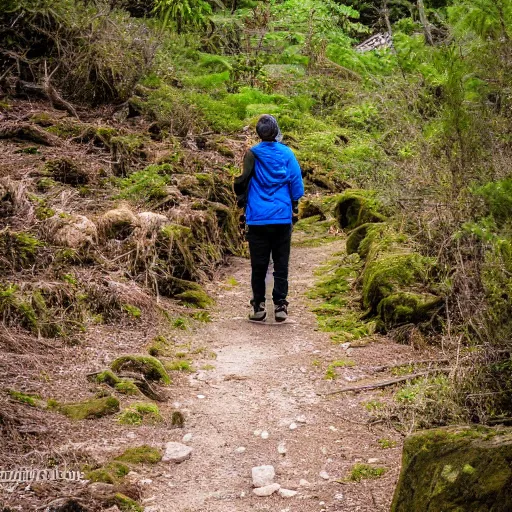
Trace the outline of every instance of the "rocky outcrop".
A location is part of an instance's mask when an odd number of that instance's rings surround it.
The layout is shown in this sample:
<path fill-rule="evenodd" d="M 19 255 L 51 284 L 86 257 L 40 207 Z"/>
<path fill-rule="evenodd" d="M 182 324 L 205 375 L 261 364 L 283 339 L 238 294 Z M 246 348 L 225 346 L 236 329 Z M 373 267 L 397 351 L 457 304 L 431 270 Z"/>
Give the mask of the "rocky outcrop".
<path fill-rule="evenodd" d="M 406 440 L 404 447 L 402 469 L 390 512 L 484 512 L 509 512 L 512 508 L 512 429 L 494 429 L 482 427 L 449 427 L 415 433 Z"/>

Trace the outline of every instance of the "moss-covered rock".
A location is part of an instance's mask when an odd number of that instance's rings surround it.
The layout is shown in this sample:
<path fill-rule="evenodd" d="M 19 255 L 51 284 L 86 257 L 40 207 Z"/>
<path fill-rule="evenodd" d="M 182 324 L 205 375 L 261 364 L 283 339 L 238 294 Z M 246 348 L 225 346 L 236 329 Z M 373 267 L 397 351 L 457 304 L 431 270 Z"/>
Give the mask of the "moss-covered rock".
<path fill-rule="evenodd" d="M 402 468 L 391 508 L 391 512 L 420 512 L 424 511 L 469 512 L 509 512 L 512 508 L 512 429 L 500 429 L 461 427 L 450 427 L 415 433 L 406 439 L 404 446 Z"/>
<path fill-rule="evenodd" d="M 365 223 L 352 230 L 347 238 L 346 243 L 346 248 L 347 254 L 351 254 L 358 253 L 360 245 L 367 235 L 369 227 L 374 225 L 371 223 Z"/>
<path fill-rule="evenodd" d="M 96 225 L 89 219 L 83 215 L 71 214 L 61 212 L 47 219 L 45 225 L 45 229 L 51 242 L 57 245 L 74 249 L 86 248 L 92 246 L 97 242 L 98 234 Z"/>
<path fill-rule="evenodd" d="M 134 425 L 140 425 L 144 423 L 151 424 L 156 424 L 163 420 L 157 405 L 150 403 L 136 403 L 131 405 L 122 412 L 119 417 L 119 421 L 121 424 Z"/>
<path fill-rule="evenodd" d="M 122 207 L 105 212 L 101 217 L 98 222 L 99 231 L 102 237 L 109 239 L 116 239 L 121 240 L 127 238 L 139 224 L 138 218 L 131 210 L 126 207 Z"/>
<path fill-rule="evenodd" d="M 86 471 L 84 477 L 92 482 L 100 482 L 110 484 L 116 484 L 122 481 L 123 478 L 129 473 L 130 469 L 127 465 L 117 461 L 112 461 L 99 468 Z"/>
<path fill-rule="evenodd" d="M 380 222 L 385 220 L 384 216 L 378 212 L 379 204 L 371 191 L 350 189 L 343 193 L 338 200 L 335 209 L 335 216 L 340 227 L 345 230 L 351 230 L 365 223 Z"/>
<path fill-rule="evenodd" d="M 131 464 L 155 464 L 161 461 L 162 455 L 158 449 L 147 445 L 143 445 L 137 447 L 129 448 L 116 458 L 115 460 L 122 463 Z"/>
<path fill-rule="evenodd" d="M 388 330 L 397 326 L 409 323 L 415 324 L 428 319 L 443 304 L 443 299 L 434 295 L 422 293 L 406 292 L 399 292 L 394 294 L 389 295 L 380 301 L 377 308 L 384 330 Z"/>
<path fill-rule="evenodd" d="M 114 414 L 119 411 L 119 401 L 114 397 L 108 396 L 110 397 L 99 398 L 77 403 L 63 404 L 53 404 L 52 408 L 74 420 L 80 420 L 96 418 Z"/>
<path fill-rule="evenodd" d="M 131 371 L 142 373 L 146 379 L 163 382 L 165 384 L 170 384 L 171 380 L 166 371 L 163 365 L 159 360 L 152 356 L 134 355 L 126 355 L 120 357 L 113 361 L 111 367 L 114 372 Z"/>
<path fill-rule="evenodd" d="M 415 253 L 397 254 L 390 253 L 367 264 L 362 275 L 363 279 L 363 286 L 362 290 L 363 300 L 363 307 L 370 308 L 373 313 L 377 313 L 378 306 L 382 299 L 407 287 L 417 284 L 423 284 L 427 282 L 429 270 L 433 267 L 433 260 Z"/>

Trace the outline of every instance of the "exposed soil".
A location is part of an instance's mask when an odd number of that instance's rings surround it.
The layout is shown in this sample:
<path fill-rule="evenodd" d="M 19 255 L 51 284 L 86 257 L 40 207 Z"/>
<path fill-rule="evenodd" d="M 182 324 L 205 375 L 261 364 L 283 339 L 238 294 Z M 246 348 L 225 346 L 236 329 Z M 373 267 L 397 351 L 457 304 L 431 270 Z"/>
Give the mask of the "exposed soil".
<path fill-rule="evenodd" d="M 369 413 L 363 404 L 373 399 L 382 399 L 382 391 L 325 396 L 329 392 L 354 382 L 381 378 L 364 369 L 425 358 L 410 347 L 396 344 L 384 337 L 374 336 L 369 344 L 349 351 L 330 342 L 329 333 L 318 332 L 307 291 L 315 282 L 314 270 L 344 247 L 342 240 L 315 248 L 293 248 L 291 266 L 290 320 L 286 323 L 257 325 L 247 321 L 250 269 L 248 260 L 234 258 L 209 290 L 216 299 L 211 322 L 189 331 L 179 331 L 176 341 L 194 351 L 195 373 L 176 373 L 169 391 L 170 401 L 159 406 L 165 423 L 142 427 L 120 425 L 110 417 L 73 423 L 56 414 L 50 450 L 64 460 L 86 460 L 105 461 L 130 446 L 148 444 L 161 447 L 168 441 L 181 441 L 185 433 L 191 433 L 192 458 L 178 465 L 163 463 L 150 467 L 140 467 L 132 479 L 142 481 L 143 503 L 152 512 L 186 512 L 285 511 L 371 511 L 388 510 L 399 469 L 402 437 L 386 423 L 369 424 Z M 116 355 L 132 352 L 143 353 L 148 342 L 157 331 L 157 326 L 148 323 L 114 327 L 102 326 L 86 335 L 80 346 L 65 348 L 59 364 L 38 390 L 44 395 L 71 401 L 90 394 L 85 377 L 87 373 L 105 367 Z M 255 497 L 252 492 L 251 467 L 271 463 L 276 469 L 276 481 L 285 488 L 299 490 L 298 496 L 287 499 L 275 495 L 268 498 Z M 3 496 L 4 503 L 18 506 L 20 510 L 34 510 L 42 504 L 33 488 L 22 486 Z M 369 459 L 379 459 L 371 465 L 388 468 L 379 479 L 345 482 L 354 463 L 367 463 Z M 356 363 L 354 367 L 338 369 L 338 380 L 328 381 L 324 378 L 326 366 L 334 360 L 348 357 Z M 184 429 L 172 427 L 168 419 L 176 408 L 186 416 Z M 377 441 L 382 438 L 395 441 L 397 446 L 383 451 Z M 267 440 L 255 435 L 257 430 L 269 432 Z M 277 448 L 284 441 L 287 455 L 279 454 Z M 323 469 L 329 474 L 329 481 L 318 476 Z M 299 487 L 300 479 L 306 479 L 311 485 Z M 122 407 L 130 400 L 122 397 Z M 245 447 L 243 454 L 236 450 Z"/>

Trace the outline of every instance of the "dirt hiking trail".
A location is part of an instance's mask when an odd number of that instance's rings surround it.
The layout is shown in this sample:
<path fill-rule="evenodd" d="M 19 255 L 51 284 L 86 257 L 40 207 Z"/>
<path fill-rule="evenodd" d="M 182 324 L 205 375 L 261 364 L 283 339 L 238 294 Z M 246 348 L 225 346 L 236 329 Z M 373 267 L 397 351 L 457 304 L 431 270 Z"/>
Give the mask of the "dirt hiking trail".
<path fill-rule="evenodd" d="M 324 376 L 326 365 L 347 355 L 346 351 L 331 342 L 328 333 L 319 332 L 305 292 L 315 283 L 314 270 L 344 247 L 341 241 L 315 248 L 293 247 L 290 270 L 290 322 L 283 325 L 257 325 L 247 322 L 250 268 L 248 260 L 234 259 L 223 275 L 235 278 L 239 286 L 211 289 L 218 303 L 211 322 L 192 335 L 216 353 L 216 360 L 210 360 L 213 369 L 192 374 L 188 382 L 174 391 L 173 407 L 179 407 L 187 417 L 185 428 L 172 430 L 163 441 L 182 441 L 184 434 L 193 434 L 188 444 L 194 449 L 191 458 L 182 463 L 165 467 L 163 462 L 153 474 L 140 475 L 146 480 L 144 504 L 149 512 L 231 512 L 254 511 L 298 512 L 315 511 L 388 511 L 398 473 L 401 448 L 400 435 L 383 425 L 367 426 L 369 416 L 364 403 L 380 395 L 379 391 L 326 397 L 321 395 L 366 376 L 357 366 L 385 365 L 412 360 L 412 348 L 393 343 L 385 338 L 378 338 L 365 347 L 349 350 L 350 357 L 357 365 L 341 369 L 337 381 L 325 381 Z M 284 488 L 299 491 L 294 497 L 284 498 L 276 494 L 269 497 L 256 497 L 252 490 L 251 467 L 273 464 L 276 474 L 275 481 Z M 344 482 L 354 464 L 368 462 L 388 469 L 381 478 L 354 482 Z M 377 442 L 382 438 L 390 439 L 395 447 L 383 451 Z"/>

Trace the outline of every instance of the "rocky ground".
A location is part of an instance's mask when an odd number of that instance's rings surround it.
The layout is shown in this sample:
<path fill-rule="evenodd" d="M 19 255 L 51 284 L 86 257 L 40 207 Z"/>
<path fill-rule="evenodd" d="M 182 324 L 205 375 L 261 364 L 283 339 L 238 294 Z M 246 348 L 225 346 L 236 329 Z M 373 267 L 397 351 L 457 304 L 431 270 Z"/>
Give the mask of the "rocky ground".
<path fill-rule="evenodd" d="M 153 425 L 121 425 L 110 417 L 70 424 L 55 416 L 55 438 L 60 440 L 59 446 L 51 449 L 65 459 L 74 454 L 76 460 L 91 458 L 98 462 L 106 461 L 131 446 L 148 445 L 163 449 L 168 442 L 182 443 L 192 449 L 181 463 L 168 461 L 149 466 L 140 465 L 128 476 L 141 490 L 141 501 L 147 512 L 158 512 L 315 511 L 371 511 L 388 510 L 400 467 L 401 436 L 385 422 L 372 422 L 367 402 L 384 400 L 382 390 L 359 393 L 328 394 L 349 384 L 382 380 L 383 373 L 375 374 L 372 368 L 406 362 L 423 357 L 410 347 L 396 344 L 384 337 L 374 336 L 367 345 L 357 348 L 333 344 L 328 333 L 319 332 L 306 292 L 315 282 L 314 270 L 344 247 L 342 240 L 313 248 L 293 247 L 291 266 L 290 320 L 279 326 L 272 321 L 259 325 L 247 322 L 250 268 L 247 260 L 234 257 L 209 290 L 216 300 L 211 322 L 179 335 L 181 344 L 194 353 L 194 373 L 174 375 L 174 384 L 168 389 L 169 401 L 159 405 L 164 422 Z M 66 359 L 75 361 L 69 370 L 64 362 L 49 384 L 52 394 L 74 396 L 84 391 L 85 374 L 99 368 L 116 355 L 141 350 L 154 333 L 151 325 L 90 333 L 82 345 L 66 351 Z M 265 497 L 257 496 L 253 488 L 252 467 L 272 465 L 276 475 L 271 480 L 281 486 L 281 491 Z M 3 494 L 4 502 L 20 510 L 35 510 L 36 489 L 22 486 Z M 350 480 L 355 464 L 364 464 L 385 470 L 379 478 Z M 341 359 L 352 360 L 355 366 L 337 369 L 337 380 L 325 380 L 325 370 L 328 364 Z M 184 428 L 172 427 L 169 418 L 178 409 L 185 417 Z M 65 484 L 72 495 L 74 487 L 86 484 Z M 387 450 L 378 442 L 386 439 Z"/>

